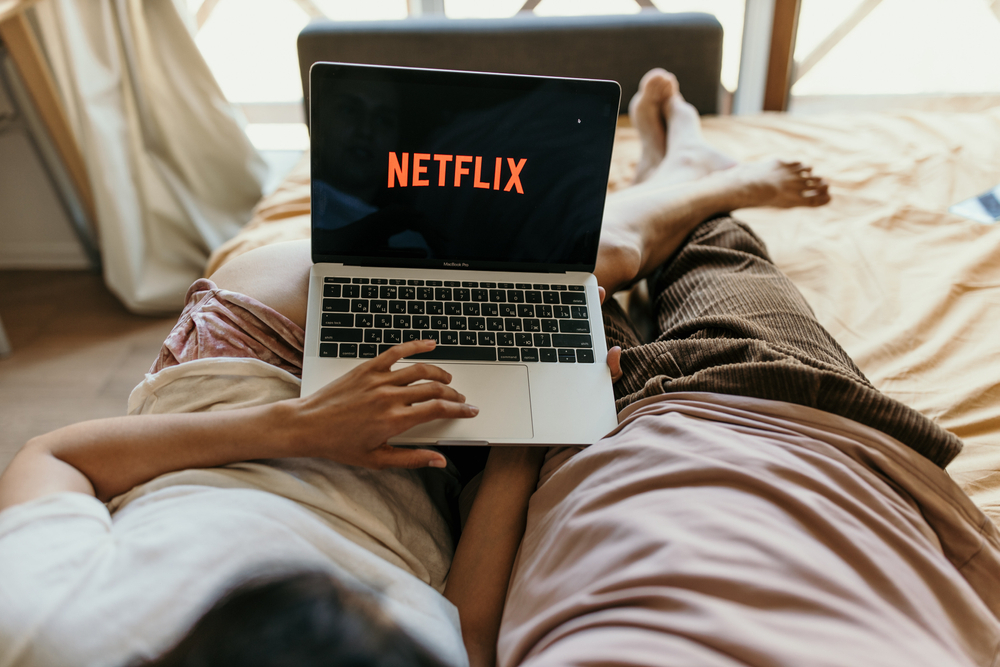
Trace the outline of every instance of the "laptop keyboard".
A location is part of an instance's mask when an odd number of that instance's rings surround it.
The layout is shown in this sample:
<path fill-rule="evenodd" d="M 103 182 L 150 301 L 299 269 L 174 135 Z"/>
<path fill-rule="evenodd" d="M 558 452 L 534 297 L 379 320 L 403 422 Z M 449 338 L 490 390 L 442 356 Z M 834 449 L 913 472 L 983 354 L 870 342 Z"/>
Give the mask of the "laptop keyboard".
<path fill-rule="evenodd" d="M 573 285 L 325 277 L 320 338 L 320 357 L 373 358 L 393 345 L 419 339 L 433 339 L 439 343 L 433 351 L 408 357 L 414 359 L 567 363 L 595 363 L 586 293 L 583 286 Z"/>

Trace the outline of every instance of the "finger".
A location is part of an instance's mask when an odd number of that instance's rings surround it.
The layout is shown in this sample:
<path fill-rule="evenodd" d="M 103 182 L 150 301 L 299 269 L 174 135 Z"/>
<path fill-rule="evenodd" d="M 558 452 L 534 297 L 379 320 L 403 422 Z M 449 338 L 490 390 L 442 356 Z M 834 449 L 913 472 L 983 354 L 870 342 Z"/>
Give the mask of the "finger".
<path fill-rule="evenodd" d="M 407 405 L 438 399 L 465 404 L 466 397 L 451 387 L 437 382 L 426 382 L 399 388 L 395 396 L 402 402 Z"/>
<path fill-rule="evenodd" d="M 411 341 L 393 346 L 378 356 L 370 362 L 372 368 L 385 371 L 389 370 L 391 366 L 403 358 L 416 354 L 434 349 L 436 342 L 428 339 Z"/>
<path fill-rule="evenodd" d="M 437 419 L 462 419 L 475 417 L 479 412 L 479 408 L 469 404 L 438 399 L 415 403 L 406 409 L 400 421 L 400 433 L 416 425 Z"/>
<path fill-rule="evenodd" d="M 613 346 L 608 352 L 607 361 L 613 383 L 619 381 L 623 376 L 623 372 L 620 364 L 622 349 L 618 346 Z"/>
<path fill-rule="evenodd" d="M 411 469 L 427 467 L 444 468 L 447 464 L 445 457 L 440 453 L 424 449 L 415 449 L 397 448 L 386 445 L 371 451 L 372 461 L 372 466 L 380 469 L 389 468 L 404 468 Z"/>
<path fill-rule="evenodd" d="M 606 291 L 604 287 L 598 286 L 599 298 L 599 303 L 602 305 L 606 297 Z"/>
<path fill-rule="evenodd" d="M 390 382 L 399 386 L 408 385 L 421 380 L 427 380 L 440 382 L 444 384 L 449 384 L 452 378 L 451 374 L 436 366 L 430 364 L 416 363 L 417 364 L 408 365 L 391 373 Z"/>

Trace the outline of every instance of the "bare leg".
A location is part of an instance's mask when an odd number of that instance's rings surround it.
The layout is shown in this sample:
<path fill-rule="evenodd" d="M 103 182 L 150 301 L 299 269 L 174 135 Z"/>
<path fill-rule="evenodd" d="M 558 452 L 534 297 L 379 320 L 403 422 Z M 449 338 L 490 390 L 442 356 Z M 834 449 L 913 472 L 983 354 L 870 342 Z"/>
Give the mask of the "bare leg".
<path fill-rule="evenodd" d="M 823 205 L 830 201 L 826 182 L 812 175 L 811 168 L 798 162 L 773 161 L 739 164 L 707 144 L 702 135 L 697 111 L 682 98 L 675 77 L 662 70 L 651 70 L 642 80 L 640 90 L 630 103 L 630 116 L 640 135 L 642 150 L 636 186 L 608 195 L 595 273 L 599 283 L 609 294 L 633 284 L 648 275 L 672 254 L 699 223 L 713 215 L 741 208 L 764 206 L 786 207 Z M 664 140 L 662 159 L 657 164 L 657 144 Z"/>
<path fill-rule="evenodd" d="M 219 268 L 210 278 L 218 287 L 249 296 L 274 309 L 301 327 L 305 328 L 309 272 L 312 264 L 309 240 L 297 240 L 270 245 L 255 249 L 237 257 Z"/>

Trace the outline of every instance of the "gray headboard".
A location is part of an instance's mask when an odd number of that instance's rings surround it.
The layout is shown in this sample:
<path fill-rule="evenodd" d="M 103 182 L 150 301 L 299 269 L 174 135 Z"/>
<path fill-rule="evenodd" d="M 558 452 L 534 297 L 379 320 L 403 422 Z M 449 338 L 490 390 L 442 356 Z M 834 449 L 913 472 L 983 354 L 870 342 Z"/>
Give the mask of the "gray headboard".
<path fill-rule="evenodd" d="M 653 67 L 661 66 L 677 74 L 685 98 L 703 114 L 718 113 L 723 29 L 713 15 L 697 13 L 662 13 L 648 10 L 630 15 L 567 17 L 542 17 L 529 14 L 503 19 L 460 19 L 426 18 L 370 22 L 338 22 L 320 19 L 309 24 L 298 36 L 299 61 L 308 116 L 308 71 L 313 62 L 324 61 L 608 79 L 616 80 L 622 85 L 622 112 L 626 109 L 642 75 Z"/>

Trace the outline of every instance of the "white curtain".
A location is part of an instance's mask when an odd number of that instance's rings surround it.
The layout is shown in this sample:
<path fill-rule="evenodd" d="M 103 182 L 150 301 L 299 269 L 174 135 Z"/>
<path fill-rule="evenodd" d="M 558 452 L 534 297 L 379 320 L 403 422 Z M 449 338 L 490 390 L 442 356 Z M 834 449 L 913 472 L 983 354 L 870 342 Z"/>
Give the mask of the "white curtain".
<path fill-rule="evenodd" d="M 95 198 L 105 283 L 131 311 L 145 313 L 178 310 L 189 285 L 199 277 L 210 252 L 237 232 L 260 197 L 267 167 L 243 131 L 241 118 L 225 98 L 195 44 L 185 8 L 171 0 L 44 0 L 35 7 L 39 32 L 84 156 Z"/>

